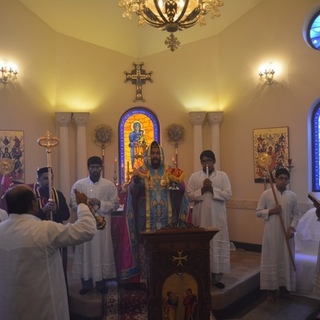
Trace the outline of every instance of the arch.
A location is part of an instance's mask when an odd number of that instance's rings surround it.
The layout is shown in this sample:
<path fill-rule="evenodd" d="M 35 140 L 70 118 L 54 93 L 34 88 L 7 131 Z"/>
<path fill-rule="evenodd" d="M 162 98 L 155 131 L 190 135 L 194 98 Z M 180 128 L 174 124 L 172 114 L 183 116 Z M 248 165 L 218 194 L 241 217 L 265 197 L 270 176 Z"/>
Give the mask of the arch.
<path fill-rule="evenodd" d="M 118 124 L 119 148 L 119 183 L 121 184 L 129 180 L 131 174 L 133 169 L 141 165 L 143 160 L 142 156 L 146 148 L 151 142 L 155 140 L 160 143 L 160 135 L 159 122 L 157 116 L 149 109 L 142 107 L 135 107 L 126 111 L 121 117 Z"/>
<path fill-rule="evenodd" d="M 319 30 L 320 26 L 320 5 L 316 5 L 307 16 L 304 22 L 303 29 L 303 37 L 306 43 L 312 48 L 316 50 L 320 50 L 320 34 Z"/>

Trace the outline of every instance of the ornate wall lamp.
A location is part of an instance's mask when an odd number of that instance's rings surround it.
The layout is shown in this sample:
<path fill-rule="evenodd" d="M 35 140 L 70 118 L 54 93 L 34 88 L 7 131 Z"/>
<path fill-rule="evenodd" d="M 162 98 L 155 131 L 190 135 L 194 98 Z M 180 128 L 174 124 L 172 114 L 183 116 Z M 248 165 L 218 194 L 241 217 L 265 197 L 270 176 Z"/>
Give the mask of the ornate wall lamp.
<path fill-rule="evenodd" d="M 18 75 L 17 67 L 11 64 L 6 63 L 8 62 L 4 62 L 0 65 L 1 79 L 2 83 L 6 84 L 10 81 L 15 81 L 13 80 L 17 79 L 17 73 Z"/>
<path fill-rule="evenodd" d="M 271 64 L 270 64 L 267 66 L 261 67 L 259 72 L 259 76 L 261 81 L 265 81 L 268 85 L 271 85 L 274 81 L 274 77 L 275 71 Z"/>

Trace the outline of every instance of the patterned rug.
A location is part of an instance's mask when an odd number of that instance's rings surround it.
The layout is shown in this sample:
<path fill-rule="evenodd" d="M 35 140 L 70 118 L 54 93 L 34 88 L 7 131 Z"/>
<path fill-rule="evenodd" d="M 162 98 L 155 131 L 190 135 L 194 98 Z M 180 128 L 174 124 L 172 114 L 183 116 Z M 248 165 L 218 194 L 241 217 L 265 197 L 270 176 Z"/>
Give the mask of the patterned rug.
<path fill-rule="evenodd" d="M 108 293 L 104 295 L 103 304 L 103 320 L 147 320 L 147 296 L 145 288 L 140 288 L 140 285 L 132 284 L 118 285 L 117 282 L 108 282 Z"/>
<path fill-rule="evenodd" d="M 147 293 L 145 288 L 141 288 L 139 284 L 124 284 L 118 285 L 117 282 L 108 282 L 108 293 L 104 295 L 103 300 L 103 320 L 148 320 L 147 299 Z M 211 312 L 210 316 L 210 320 L 216 320 L 215 316 Z"/>

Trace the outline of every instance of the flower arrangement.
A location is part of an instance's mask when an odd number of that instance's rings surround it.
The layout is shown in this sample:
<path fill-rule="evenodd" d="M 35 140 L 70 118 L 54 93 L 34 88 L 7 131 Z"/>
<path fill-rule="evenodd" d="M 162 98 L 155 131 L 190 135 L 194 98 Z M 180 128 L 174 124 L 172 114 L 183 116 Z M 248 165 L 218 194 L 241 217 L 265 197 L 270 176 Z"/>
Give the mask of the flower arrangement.
<path fill-rule="evenodd" d="M 181 183 L 183 181 L 185 174 L 181 169 L 173 167 L 168 167 L 166 170 L 166 174 L 170 180 L 176 183 Z"/>
<path fill-rule="evenodd" d="M 150 174 L 149 170 L 141 168 L 140 168 L 137 170 L 138 169 L 134 170 L 133 175 L 134 177 L 134 175 L 138 175 L 140 177 L 144 179 L 148 179 L 150 178 Z"/>

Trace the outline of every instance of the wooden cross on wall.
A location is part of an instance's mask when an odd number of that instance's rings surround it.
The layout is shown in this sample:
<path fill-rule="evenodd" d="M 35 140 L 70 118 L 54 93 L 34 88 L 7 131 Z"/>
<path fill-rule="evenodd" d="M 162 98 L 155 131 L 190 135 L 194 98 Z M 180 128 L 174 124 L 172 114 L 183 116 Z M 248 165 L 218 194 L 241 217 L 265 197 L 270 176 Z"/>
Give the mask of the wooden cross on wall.
<path fill-rule="evenodd" d="M 134 63 L 132 63 L 135 68 L 129 73 L 125 71 L 126 79 L 124 80 L 125 84 L 127 81 L 131 81 L 132 84 L 136 85 L 136 96 L 134 100 L 133 99 L 134 102 L 138 100 L 145 101 L 142 94 L 142 86 L 147 82 L 145 81 L 150 81 L 152 84 L 153 80 L 151 78 L 152 71 L 151 71 L 147 73 L 142 67 L 144 63 L 139 64 L 132 62 Z"/>

